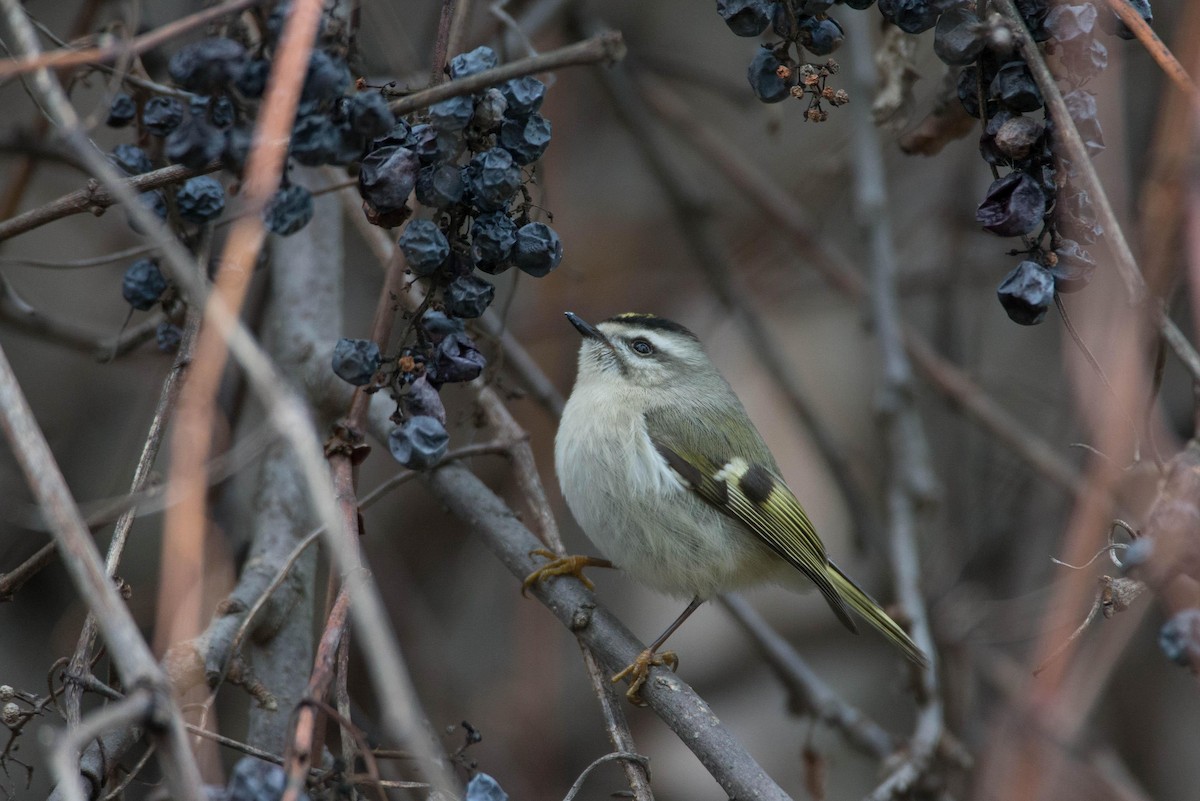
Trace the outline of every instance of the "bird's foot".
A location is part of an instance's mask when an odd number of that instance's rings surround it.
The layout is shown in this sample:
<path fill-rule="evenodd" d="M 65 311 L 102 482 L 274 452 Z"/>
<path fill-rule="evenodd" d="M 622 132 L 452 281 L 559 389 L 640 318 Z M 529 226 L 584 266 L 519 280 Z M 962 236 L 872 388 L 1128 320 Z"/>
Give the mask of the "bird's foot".
<path fill-rule="evenodd" d="M 639 654 L 634 662 L 612 677 L 613 684 L 629 677 L 630 681 L 626 694 L 627 699 L 636 706 L 643 707 L 649 705 L 640 697 L 640 691 L 649 677 L 651 667 L 664 666 L 668 667 L 673 671 L 677 670 L 679 660 L 675 652 L 669 651 L 657 653 L 650 649 L 646 649 Z"/>
<path fill-rule="evenodd" d="M 585 567 L 601 567 L 614 568 L 613 563 L 609 560 L 596 557 L 577 555 L 560 556 L 546 549 L 537 549 L 530 552 L 531 556 L 542 556 L 550 561 L 532 572 L 523 580 L 522 595 L 526 596 L 529 588 L 539 581 L 558 576 L 573 576 L 582 582 L 589 590 L 594 589 L 594 585 L 582 572 Z"/>

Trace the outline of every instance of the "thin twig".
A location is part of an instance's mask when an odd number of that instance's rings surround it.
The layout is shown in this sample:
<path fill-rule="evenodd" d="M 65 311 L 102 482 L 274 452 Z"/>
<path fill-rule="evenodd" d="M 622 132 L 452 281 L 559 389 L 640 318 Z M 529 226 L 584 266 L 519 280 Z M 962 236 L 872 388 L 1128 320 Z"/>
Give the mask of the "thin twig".
<path fill-rule="evenodd" d="M 39 572 L 54 561 L 56 550 L 56 545 L 52 542 L 45 545 L 10 572 L 0 574 L 0 602 L 11 601 L 16 592 L 20 590 L 23 585 Z"/>
<path fill-rule="evenodd" d="M 1187 71 L 1167 46 L 1127 0 L 1106 0 L 1109 7 L 1135 35 L 1162 70 L 1179 89 L 1185 93 L 1195 110 L 1200 111 L 1200 90 Z"/>
<path fill-rule="evenodd" d="M 152 690 L 142 688 L 131 692 L 128 696 L 105 707 L 90 715 L 77 726 L 71 728 L 59 735 L 53 750 L 51 765 L 65 801 L 85 801 L 98 795 L 99 787 L 86 787 L 78 771 L 79 754 L 83 745 L 94 739 L 107 730 L 126 727 L 148 719 L 158 703 Z M 203 798 L 201 793 L 194 798 Z M 198 782 L 195 790 L 200 789 Z"/>

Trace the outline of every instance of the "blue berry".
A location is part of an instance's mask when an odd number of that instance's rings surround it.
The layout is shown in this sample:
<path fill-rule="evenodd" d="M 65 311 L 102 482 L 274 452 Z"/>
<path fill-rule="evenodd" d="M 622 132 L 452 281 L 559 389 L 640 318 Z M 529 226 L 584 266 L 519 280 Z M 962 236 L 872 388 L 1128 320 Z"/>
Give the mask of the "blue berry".
<path fill-rule="evenodd" d="M 235 121 L 235 110 L 233 104 L 228 95 L 223 94 L 214 97 L 208 102 L 206 110 L 206 118 L 211 124 L 220 129 L 228 128 Z"/>
<path fill-rule="evenodd" d="M 989 91 L 990 95 L 999 101 L 1004 108 L 1014 112 L 1027 112 L 1034 111 L 1042 107 L 1043 101 L 1042 95 L 1025 62 L 1019 60 L 1006 63 L 1000 68 L 990 84 Z"/>
<path fill-rule="evenodd" d="M 168 135 L 179 125 L 183 118 L 183 106 L 179 101 L 170 97 L 156 96 L 149 99 L 144 105 L 142 117 L 143 124 L 147 131 L 153 135 L 162 137 Z"/>
<path fill-rule="evenodd" d="M 501 126 L 498 143 L 510 153 L 517 164 L 528 165 L 540 158 L 548 146 L 551 138 L 551 123 L 540 114 L 535 113 L 523 120 L 508 120 Z"/>
<path fill-rule="evenodd" d="M 1002 236 L 1019 236 L 1030 232 L 1042 221 L 1046 208 L 1046 196 L 1038 181 L 1027 173 L 1014 171 L 993 182 L 977 211 L 976 219 L 987 230 Z"/>
<path fill-rule="evenodd" d="M 1159 638 L 1159 646 L 1170 660 L 1181 666 L 1187 667 L 1195 662 L 1200 663 L 1200 608 L 1187 608 L 1173 615 L 1160 629 Z"/>
<path fill-rule="evenodd" d="M 287 780 L 286 773 L 281 766 L 263 761 L 251 756 L 245 756 L 236 763 L 229 780 L 224 797 L 224 801 L 278 801 L 283 795 Z M 307 801 L 307 794 L 300 792 L 300 801 Z"/>
<path fill-rule="evenodd" d="M 837 21 L 829 17 L 811 17 L 804 17 L 800 25 L 799 39 L 803 47 L 816 56 L 827 56 L 833 53 L 842 43 L 844 39 L 844 34 L 841 27 Z"/>
<path fill-rule="evenodd" d="M 183 333 L 179 327 L 167 321 L 163 321 L 158 324 L 155 334 L 157 347 L 160 351 L 166 353 L 173 353 L 177 351 L 181 342 Z"/>
<path fill-rule="evenodd" d="M 435 418 L 444 426 L 446 422 L 446 412 L 440 394 L 429 381 L 428 375 L 422 374 L 414 379 L 409 385 L 407 391 L 401 396 L 404 412 L 409 416 L 425 416 Z"/>
<path fill-rule="evenodd" d="M 465 333 L 465 325 L 462 320 L 451 317 L 442 311 L 434 310 L 426 310 L 419 323 L 427 335 L 435 344 L 450 334 Z"/>
<path fill-rule="evenodd" d="M 313 167 L 325 164 L 338 148 L 339 138 L 337 130 L 326 114 L 314 113 L 297 119 L 292 134 L 289 153 L 300 164 Z"/>
<path fill-rule="evenodd" d="M 1054 278 L 1056 291 L 1066 293 L 1078 291 L 1090 283 L 1096 264 L 1092 256 L 1074 240 L 1061 239 L 1054 251 L 1056 262 L 1049 269 Z"/>
<path fill-rule="evenodd" d="M 462 78 L 494 68 L 498 65 L 497 55 L 490 47 L 480 46 L 469 52 L 453 56 L 448 65 L 448 71 L 452 81 Z"/>
<path fill-rule="evenodd" d="M 477 773 L 468 783 L 466 795 L 466 801 L 508 801 L 508 796 L 497 781 L 489 775 L 484 773 Z"/>
<path fill-rule="evenodd" d="M 536 78 L 526 76 L 507 81 L 499 86 L 507 102 L 506 116 L 515 119 L 527 116 L 539 110 L 543 102 L 546 90 L 545 84 Z"/>
<path fill-rule="evenodd" d="M 224 132 L 222 152 L 220 158 L 223 166 L 227 169 L 240 174 L 244 168 L 253 136 L 249 130 L 237 127 L 231 127 Z"/>
<path fill-rule="evenodd" d="M 790 84 L 779 76 L 777 71 L 781 64 L 770 47 L 764 45 L 759 48 L 747 71 L 747 77 L 750 85 L 756 96 L 764 103 L 775 103 L 783 101 L 790 95 Z"/>
<path fill-rule="evenodd" d="M 508 106 L 508 102 L 502 92 L 496 86 L 488 89 L 479 96 L 475 103 L 474 114 L 472 121 L 474 126 L 479 130 L 486 133 L 494 130 L 504 121 Z"/>
<path fill-rule="evenodd" d="M 433 385 L 439 387 L 444 384 L 471 381 L 478 377 L 486 365 L 486 360 L 471 338 L 464 333 L 451 333 L 442 338 L 435 349 L 432 360 L 427 366 L 427 374 Z"/>
<path fill-rule="evenodd" d="M 385 147 L 373 151 L 364 158 L 361 164 L 358 183 L 360 194 L 380 216 L 406 212 L 406 202 L 415 185 L 419 162 L 417 157 L 411 150 L 401 147 Z"/>
<path fill-rule="evenodd" d="M 174 81 L 184 89 L 201 94 L 212 94 L 224 89 L 239 78 L 246 65 L 247 57 L 245 49 L 235 41 L 220 36 L 201 40 L 185 46 L 170 59 L 168 70 Z"/>
<path fill-rule="evenodd" d="M 126 270 L 122 282 L 122 294 L 127 303 L 135 309 L 144 311 L 154 307 L 166 290 L 168 285 L 155 260 L 143 259 L 135 262 Z"/>
<path fill-rule="evenodd" d="M 394 125 L 383 135 L 372 141 L 372 150 L 390 146 L 411 147 L 415 142 L 411 128 L 408 123 L 401 119 L 396 121 Z"/>
<path fill-rule="evenodd" d="M 430 106 L 428 112 L 431 126 L 440 133 L 459 133 L 469 125 L 474 113 L 474 100 L 469 96 L 460 96 L 446 99 Z"/>
<path fill-rule="evenodd" d="M 208 124 L 201 117 L 190 116 L 167 136 L 164 153 L 171 162 L 181 164 L 195 170 L 201 170 L 209 163 L 219 158 L 225 146 L 225 138 L 222 131 Z"/>
<path fill-rule="evenodd" d="M 391 430 L 388 439 L 388 446 L 391 453 L 398 462 L 411 469 L 418 470 L 427 469 L 437 463 L 446 453 L 449 441 L 449 436 L 443 424 L 434 417 L 419 415 L 408 418 L 399 428 Z"/>
<path fill-rule="evenodd" d="M 211 221 L 220 215 L 225 207 L 225 192 L 219 181 L 208 175 L 188 179 L 176 193 L 176 202 L 180 215 L 185 221 L 202 224 Z"/>
<path fill-rule="evenodd" d="M 556 268 L 561 262 L 563 255 L 563 246 L 556 232 L 548 226 L 538 221 L 523 226 L 518 230 L 512 258 L 517 267 L 529 275 L 536 277 L 543 277 Z"/>
<path fill-rule="evenodd" d="M 330 101 L 340 96 L 352 80 L 351 72 L 345 62 L 321 50 L 314 50 L 311 55 L 300 100 L 321 103 Z"/>
<path fill-rule="evenodd" d="M 251 99 L 262 98 L 269 76 L 271 65 L 270 61 L 263 59 L 256 59 L 247 62 L 241 74 L 235 82 L 235 88 L 245 97 Z"/>
<path fill-rule="evenodd" d="M 386 100 L 379 92 L 367 91 L 358 93 L 351 97 L 348 104 L 347 114 L 350 126 L 353 131 L 363 137 L 372 138 L 380 136 L 392 129 L 396 122 L 395 116 L 390 109 Z"/>
<path fill-rule="evenodd" d="M 468 168 L 468 185 L 470 190 L 472 203 L 482 211 L 502 210 L 506 208 L 520 186 L 522 178 L 520 168 L 514 162 L 512 155 L 502 148 L 493 148 L 476 155 L 471 161 Z"/>
<path fill-rule="evenodd" d="M 926 0 L 879 0 L 878 5 L 880 12 L 886 20 L 907 33 L 914 34 L 920 33 L 934 26 L 941 12 L 941 3 Z"/>
<path fill-rule="evenodd" d="M 119 144 L 113 149 L 109 161 L 129 175 L 137 175 L 149 172 L 153 169 L 153 165 L 148 155 L 139 147 L 129 144 Z"/>
<path fill-rule="evenodd" d="M 975 62 L 986 43 L 986 26 L 966 4 L 952 6 L 940 16 L 936 25 L 933 43 L 935 54 L 945 63 L 952 66 L 964 66 Z"/>
<path fill-rule="evenodd" d="M 366 138 L 355 132 L 347 121 L 334 126 L 333 146 L 326 158 L 326 164 L 347 165 L 361 160 L 366 146 Z"/>
<path fill-rule="evenodd" d="M 1094 93 L 1083 89 L 1076 89 L 1064 95 L 1064 100 L 1069 114 L 1086 146 L 1089 156 L 1094 157 L 1105 149 L 1105 145 L 1102 131 L 1098 118 L 1097 106 Z"/>
<path fill-rule="evenodd" d="M 440 163 L 454 160 L 462 151 L 464 144 L 459 132 L 439 130 L 432 125 L 423 123 L 412 127 L 410 134 L 411 145 L 407 145 L 419 158 L 422 164 Z"/>
<path fill-rule="evenodd" d="M 416 200 L 423 205 L 431 208 L 446 209 L 462 201 L 464 194 L 464 183 L 461 170 L 457 166 L 449 164 L 430 165 L 421 168 L 415 184 Z"/>
<path fill-rule="evenodd" d="M 415 275 L 424 277 L 433 274 L 445 261 L 450 252 L 450 248 L 447 239 L 436 223 L 428 220 L 415 220 L 408 225 L 398 240 L 398 244 L 405 257 L 409 267 Z"/>
<path fill-rule="evenodd" d="M 132 97 L 125 93 L 118 93 L 112 99 L 106 121 L 106 125 L 115 128 L 124 127 L 135 119 L 137 110 L 136 104 Z"/>
<path fill-rule="evenodd" d="M 444 299 L 446 312 L 450 315 L 466 319 L 473 319 L 482 315 L 494 298 L 495 286 L 473 275 L 464 275 L 458 277 L 444 289 Z"/>
<path fill-rule="evenodd" d="M 474 220 L 471 229 L 472 244 L 471 249 L 472 260 L 475 266 L 484 271 L 493 274 L 501 273 L 511 267 L 510 257 L 517 238 L 517 228 L 505 212 L 499 211 L 481 215 Z"/>
<path fill-rule="evenodd" d="M 1011 320 L 1021 325 L 1035 325 L 1042 322 L 1049 307 L 1053 302 L 1055 287 L 1054 277 L 1041 265 L 1032 261 L 1023 261 L 1006 276 L 997 289 L 997 294 L 1002 305 Z"/>
<path fill-rule="evenodd" d="M 311 193 L 302 186 L 290 185 L 279 189 L 273 196 L 264 211 L 264 219 L 267 229 L 279 235 L 288 236 L 297 232 L 307 225 L 314 213 L 313 197 Z"/>
<path fill-rule="evenodd" d="M 754 37 L 763 33 L 771 22 L 773 10 L 771 0 L 716 0 L 717 11 L 731 31 L 736 35 L 744 37 Z"/>
<path fill-rule="evenodd" d="M 363 386 L 371 383 L 373 377 L 382 365 L 382 356 L 378 344 L 371 340 L 359 339 L 341 338 L 334 347 L 332 358 L 332 370 L 339 378 L 355 386 Z"/>

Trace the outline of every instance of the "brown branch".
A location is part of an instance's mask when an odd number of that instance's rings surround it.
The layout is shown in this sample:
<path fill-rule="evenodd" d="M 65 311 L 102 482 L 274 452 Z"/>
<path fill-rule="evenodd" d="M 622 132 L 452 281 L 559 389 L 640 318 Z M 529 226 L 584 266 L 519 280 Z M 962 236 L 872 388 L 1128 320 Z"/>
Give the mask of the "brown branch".
<path fill-rule="evenodd" d="M 109 207 L 119 202 L 110 190 L 94 179 L 89 179 L 85 187 L 65 195 L 55 200 L 0 223 L 0 242 L 62 218 L 86 212 L 99 216 Z M 215 172 L 221 168 L 220 162 L 213 162 L 198 171 L 179 165 L 169 166 L 126 179 L 123 183 L 133 192 L 140 193 L 183 181 L 191 177 Z"/>
<path fill-rule="evenodd" d="M 1132 6 L 1127 0 L 1106 0 L 1109 7 L 1128 27 L 1167 76 L 1188 98 L 1194 109 L 1200 111 L 1200 90 L 1186 70 L 1170 49 L 1158 36 L 1151 27 Z"/>
<path fill-rule="evenodd" d="M 0 602 L 11 601 L 16 593 L 32 578 L 43 569 L 54 561 L 56 550 L 55 543 L 51 542 L 45 545 L 14 569 L 6 573 L 0 574 Z"/>

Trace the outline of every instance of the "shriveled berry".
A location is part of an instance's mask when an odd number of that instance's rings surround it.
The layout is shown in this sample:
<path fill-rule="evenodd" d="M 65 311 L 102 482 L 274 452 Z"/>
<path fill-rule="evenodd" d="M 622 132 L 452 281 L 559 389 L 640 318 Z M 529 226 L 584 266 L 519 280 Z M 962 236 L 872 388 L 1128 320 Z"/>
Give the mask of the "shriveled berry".
<path fill-rule="evenodd" d="M 451 317 L 439 310 L 426 310 L 420 321 L 420 325 L 432 342 L 437 343 L 450 334 L 465 333 L 465 325 L 462 320 Z"/>
<path fill-rule="evenodd" d="M 499 145 L 509 152 L 517 164 L 528 165 L 539 159 L 547 148 L 551 138 L 551 122 L 539 114 L 535 113 L 523 120 L 507 120 L 501 127 L 498 139 Z"/>
<path fill-rule="evenodd" d="M 1024 61 L 1011 61 L 1001 67 L 990 84 L 990 94 L 998 100 L 1002 106 L 1014 112 L 1024 112 L 1035 111 L 1043 106 L 1043 97 L 1032 75 Z"/>
<path fill-rule="evenodd" d="M 122 143 L 116 146 L 111 153 L 109 161 L 129 175 L 139 175 L 150 171 L 154 168 L 151 160 L 144 150 L 134 145 Z"/>
<path fill-rule="evenodd" d="M 446 209 L 462 201 L 464 194 L 464 183 L 461 168 L 450 164 L 431 164 L 420 169 L 415 185 L 416 200 L 423 205 L 431 208 Z"/>
<path fill-rule="evenodd" d="M 218 217 L 225 208 L 225 193 L 221 183 L 211 176 L 197 176 L 184 182 L 176 194 L 176 202 L 180 215 L 184 220 L 195 223 L 206 223 Z"/>
<path fill-rule="evenodd" d="M 348 105 L 347 114 L 351 129 L 356 133 L 367 138 L 379 137 L 392 129 L 396 122 L 395 116 L 389 107 L 386 100 L 380 93 L 372 91 L 363 91 L 351 97 Z"/>
<path fill-rule="evenodd" d="M 223 166 L 235 173 L 240 173 L 244 168 L 253 136 L 249 130 L 237 127 L 231 127 L 224 132 L 223 146 L 220 158 Z"/>
<path fill-rule="evenodd" d="M 1098 113 L 1095 95 L 1089 91 L 1082 89 L 1076 89 L 1064 95 L 1064 100 L 1071 118 L 1084 142 L 1089 155 L 1094 157 L 1105 149 L 1105 145 L 1101 128 L 1098 118 Z"/>
<path fill-rule="evenodd" d="M 508 801 L 509 797 L 498 782 L 488 774 L 480 772 L 473 776 L 467 787 L 466 801 Z"/>
<path fill-rule="evenodd" d="M 168 285 L 156 262 L 150 259 L 141 259 L 133 263 L 125 272 L 122 282 L 122 296 L 136 310 L 148 310 L 156 304 L 166 290 Z"/>
<path fill-rule="evenodd" d="M 496 67 L 498 63 L 498 57 L 492 48 L 485 46 L 480 46 L 471 51 L 454 56 L 450 61 L 447 67 L 451 79 L 455 80 L 470 76 Z"/>
<path fill-rule="evenodd" d="M 430 125 L 440 132 L 459 133 L 469 125 L 474 113 L 474 100 L 469 96 L 460 96 L 447 99 L 431 105 L 428 110 Z"/>
<path fill-rule="evenodd" d="M 300 100 L 321 103 L 331 101 L 342 94 L 352 80 L 350 70 L 344 61 L 321 50 L 314 50 L 311 55 Z"/>
<path fill-rule="evenodd" d="M 547 225 L 534 221 L 523 226 L 518 230 L 512 258 L 517 267 L 527 274 L 536 277 L 543 277 L 556 268 L 561 262 L 563 255 L 563 246 L 557 233 Z"/>
<path fill-rule="evenodd" d="M 1103 228 L 1097 220 L 1096 210 L 1086 189 L 1078 191 L 1058 198 L 1055 208 L 1056 214 L 1061 223 L 1065 222 L 1071 226 L 1071 234 L 1089 244 L 1094 243 L 1103 233 Z"/>
<path fill-rule="evenodd" d="M 168 135 L 179 125 L 183 118 L 183 106 L 179 101 L 170 97 L 156 96 L 149 99 L 144 105 L 142 117 L 143 125 L 147 131 L 153 135 L 162 137 Z"/>
<path fill-rule="evenodd" d="M 495 286 L 473 275 L 464 275 L 458 277 L 447 286 L 444 291 L 445 310 L 448 314 L 465 319 L 473 319 L 482 315 L 494 298 Z"/>
<path fill-rule="evenodd" d="M 390 146 L 411 147 L 414 143 L 411 126 L 402 119 L 396 121 L 394 125 L 383 135 L 373 140 L 371 144 L 371 150 Z"/>
<path fill-rule="evenodd" d="M 287 777 L 283 767 L 246 755 L 237 762 L 231 775 L 222 801 L 277 801 L 284 793 Z M 304 798 L 305 794 L 301 791 L 300 798 Z"/>
<path fill-rule="evenodd" d="M 472 244 L 471 248 L 472 260 L 475 266 L 485 272 L 496 274 L 503 272 L 513 265 L 508 262 L 516 241 L 517 227 L 505 212 L 499 211 L 481 215 L 474 220 L 471 229 Z"/>
<path fill-rule="evenodd" d="M 428 375 L 422 374 L 414 379 L 408 386 L 408 391 L 401 396 L 402 406 L 407 416 L 426 416 L 435 418 L 445 426 L 446 420 L 446 412 L 440 394 L 429 381 Z"/>
<path fill-rule="evenodd" d="M 831 17 L 804 17 L 800 23 L 799 39 L 804 48 L 813 54 L 819 56 L 826 56 L 832 54 L 842 43 L 844 39 L 844 33 L 839 23 Z"/>
<path fill-rule="evenodd" d="M 184 89 L 201 94 L 212 94 L 225 89 L 239 78 L 248 60 L 245 48 L 233 40 L 222 37 L 211 37 L 183 46 L 170 60 L 168 70 L 173 80 Z"/>
<path fill-rule="evenodd" d="M 328 162 L 338 148 L 340 139 L 338 131 L 327 115 L 320 113 L 313 113 L 297 119 L 294 126 L 290 144 L 289 154 L 299 163 L 306 166 L 319 166 Z"/>
<path fill-rule="evenodd" d="M 1055 279 L 1056 290 L 1061 293 L 1069 293 L 1079 291 L 1090 282 L 1096 266 L 1094 258 L 1074 240 L 1062 239 L 1054 249 L 1055 263 L 1048 268 Z"/>
<path fill-rule="evenodd" d="M 159 351 L 166 353 L 173 353 L 177 351 L 181 342 L 183 333 L 182 329 L 175 325 L 167 321 L 163 321 L 158 324 L 155 333 L 156 345 Z"/>
<path fill-rule="evenodd" d="M 107 126 L 117 128 L 124 127 L 135 119 L 137 111 L 136 103 L 131 96 L 125 93 L 117 93 L 112 99 L 106 121 Z"/>
<path fill-rule="evenodd" d="M 441 339 L 436 348 L 431 361 L 427 366 L 427 374 L 433 386 L 440 386 L 444 384 L 471 381 L 480 375 L 486 364 L 486 359 L 473 342 L 465 333 L 450 333 Z"/>
<path fill-rule="evenodd" d="M 361 339 L 341 338 L 334 347 L 332 357 L 332 370 L 341 379 L 355 386 L 363 386 L 371 383 L 372 378 L 382 365 L 382 356 L 378 344 L 371 340 Z"/>
<path fill-rule="evenodd" d="M 414 220 L 406 228 L 399 238 L 398 243 L 409 267 L 415 275 L 424 277 L 432 274 L 443 264 L 450 252 L 449 242 L 437 224 L 429 220 Z"/>
<path fill-rule="evenodd" d="M 264 210 L 264 222 L 267 229 L 278 235 L 289 236 L 299 231 L 311 221 L 314 213 L 313 195 L 306 188 L 296 185 L 282 187 L 274 194 Z"/>
<path fill-rule="evenodd" d="M 480 131 L 485 133 L 493 131 L 504 121 L 508 106 L 508 101 L 498 87 L 491 87 L 481 94 L 475 102 L 474 113 L 472 124 Z"/>
<path fill-rule="evenodd" d="M 508 80 L 499 87 L 507 102 L 506 116 L 514 119 L 523 117 L 538 111 L 544 99 L 546 88 L 544 82 L 529 76 Z"/>
<path fill-rule="evenodd" d="M 974 63 L 986 44 L 986 27 L 966 4 L 960 4 L 949 9 L 940 16 L 936 24 L 933 42 L 934 52 L 944 63 L 954 66 L 963 66 Z"/>
<path fill-rule="evenodd" d="M 1042 219 L 1046 209 L 1046 197 L 1038 181 L 1025 172 L 1013 171 L 993 182 L 977 211 L 976 219 L 985 229 L 1002 236 L 1020 236 L 1033 230 Z"/>
<path fill-rule="evenodd" d="M 941 12 L 940 4 L 929 0 L 879 0 L 878 5 L 880 12 L 886 20 L 907 33 L 914 34 L 920 33 L 934 26 Z"/>
<path fill-rule="evenodd" d="M 502 148 L 492 148 L 476 155 L 471 161 L 468 168 L 468 182 L 472 204 L 482 211 L 500 210 L 506 208 L 521 184 L 521 172 L 510 153 Z"/>
<path fill-rule="evenodd" d="M 245 98 L 256 99 L 262 97 L 268 80 L 271 66 L 270 61 L 263 59 L 255 59 L 247 62 L 241 74 L 235 82 L 235 87 Z"/>
<path fill-rule="evenodd" d="M 752 89 L 757 97 L 764 103 L 775 103 L 780 102 L 790 96 L 790 83 L 779 76 L 779 69 L 782 65 L 770 47 L 762 46 L 758 50 L 747 71 L 747 78 Z"/>
<path fill-rule="evenodd" d="M 407 419 L 401 426 L 391 431 L 388 438 L 389 451 L 398 462 L 411 469 L 418 470 L 427 469 L 435 464 L 445 455 L 449 441 L 449 436 L 443 424 L 433 417 L 421 415 L 417 415 Z"/>
<path fill-rule="evenodd" d="M 164 152 L 167 158 L 173 163 L 181 164 L 194 170 L 201 170 L 209 163 L 219 158 L 225 145 L 225 139 L 222 131 L 210 125 L 200 117 L 190 116 L 166 137 Z"/>
<path fill-rule="evenodd" d="M 731 31 L 736 35 L 744 37 L 754 37 L 763 33 L 771 22 L 773 10 L 770 0 L 717 0 L 717 11 Z"/>
<path fill-rule="evenodd" d="M 208 102 L 205 115 L 208 122 L 219 129 L 228 128 L 235 120 L 235 110 L 232 102 L 227 95 L 220 95 L 214 97 Z"/>
<path fill-rule="evenodd" d="M 406 210 L 406 201 L 413 189 L 420 164 L 416 155 L 410 149 L 399 147 L 387 147 L 374 150 L 363 159 L 358 180 L 360 195 L 381 215 L 392 215 Z"/>
<path fill-rule="evenodd" d="M 1006 276 L 997 289 L 998 298 L 1011 320 L 1022 325 L 1035 325 L 1042 322 L 1049 307 L 1053 303 L 1055 282 L 1051 273 L 1038 263 L 1026 260 L 1022 262 Z"/>
<path fill-rule="evenodd" d="M 995 135 L 995 147 L 1002 155 L 1015 160 L 1022 160 L 1028 157 L 1043 135 L 1044 127 L 1042 123 L 1032 117 L 1018 116 L 1011 117 L 1001 124 Z"/>
<path fill-rule="evenodd" d="M 412 127 L 410 134 L 411 145 L 405 145 L 415 153 L 423 164 L 440 163 L 454 160 L 463 151 L 464 143 L 460 132 L 439 130 L 430 124 L 420 124 Z"/>

